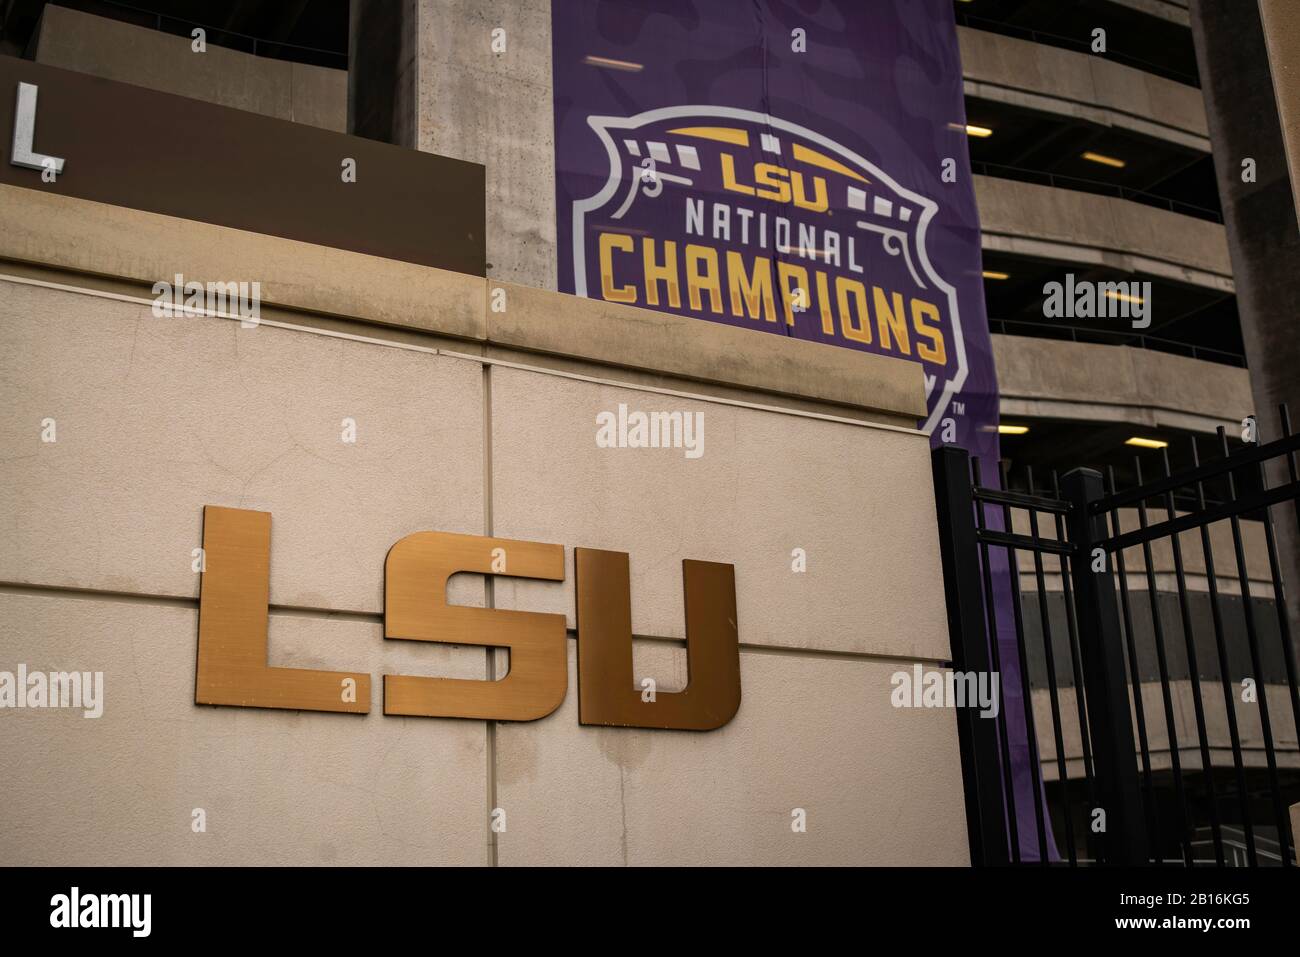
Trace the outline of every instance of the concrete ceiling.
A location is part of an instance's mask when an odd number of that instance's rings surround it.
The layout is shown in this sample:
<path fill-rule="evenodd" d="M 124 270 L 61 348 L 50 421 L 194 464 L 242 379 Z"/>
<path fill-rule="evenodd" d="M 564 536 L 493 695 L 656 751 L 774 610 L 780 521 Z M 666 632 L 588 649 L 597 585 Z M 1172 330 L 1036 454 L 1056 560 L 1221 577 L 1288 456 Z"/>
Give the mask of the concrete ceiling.
<path fill-rule="evenodd" d="M 1197 65 L 1189 27 L 1142 11 L 1137 6 L 1113 0 L 954 0 L 959 23 L 1077 50 L 1089 50 L 1093 28 L 1106 29 L 1107 55 L 1111 58 L 1190 85 L 1199 85 Z"/>

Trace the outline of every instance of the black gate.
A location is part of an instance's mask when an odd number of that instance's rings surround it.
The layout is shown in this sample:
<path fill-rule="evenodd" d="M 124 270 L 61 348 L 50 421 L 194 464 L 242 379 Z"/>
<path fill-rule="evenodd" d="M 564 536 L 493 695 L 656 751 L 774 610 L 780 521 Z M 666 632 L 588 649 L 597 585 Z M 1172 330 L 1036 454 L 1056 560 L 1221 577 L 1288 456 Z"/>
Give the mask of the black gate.
<path fill-rule="evenodd" d="M 1137 462 L 1137 486 L 1117 491 L 1114 475 L 1081 468 L 1043 482 L 1029 469 L 1014 492 L 1004 470 L 1000 488 L 986 487 L 966 451 L 942 446 L 932 453 L 954 671 L 1000 675 L 1018 669 L 1022 681 L 1003 684 L 1002 709 L 991 719 L 970 707 L 957 710 L 972 863 L 1250 865 L 1295 863 L 1288 804 L 1300 801 L 1300 697 L 1273 512 L 1300 526 L 1296 453 L 1300 445 L 1282 408 L 1283 438 L 1265 444 L 1259 439 L 1230 454 L 1223 429 L 1218 430 L 1222 456 L 1202 465 L 1192 441 L 1193 467 L 1171 474 L 1166 448 L 1160 477 L 1144 480 Z M 1020 769 L 1029 764 L 1032 786 L 1014 785 L 1016 733 L 1023 720 Z"/>

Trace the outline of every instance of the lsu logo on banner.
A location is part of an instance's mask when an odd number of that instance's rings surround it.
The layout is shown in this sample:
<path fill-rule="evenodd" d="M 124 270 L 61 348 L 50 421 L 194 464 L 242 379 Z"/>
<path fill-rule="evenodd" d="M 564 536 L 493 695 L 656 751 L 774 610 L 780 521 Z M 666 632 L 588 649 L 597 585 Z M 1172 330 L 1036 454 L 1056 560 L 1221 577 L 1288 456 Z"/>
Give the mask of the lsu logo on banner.
<path fill-rule="evenodd" d="M 587 119 L 608 153 L 608 178 L 595 194 L 572 203 L 573 291 L 578 295 L 643 306 L 923 362 L 929 410 L 925 431 L 931 432 L 967 378 L 967 361 L 956 292 L 933 267 L 927 247 L 927 229 L 939 208 L 937 201 L 903 188 L 888 173 L 855 152 L 807 128 L 758 112 L 728 107 L 680 106 L 652 110 L 629 117 L 592 116 Z"/>

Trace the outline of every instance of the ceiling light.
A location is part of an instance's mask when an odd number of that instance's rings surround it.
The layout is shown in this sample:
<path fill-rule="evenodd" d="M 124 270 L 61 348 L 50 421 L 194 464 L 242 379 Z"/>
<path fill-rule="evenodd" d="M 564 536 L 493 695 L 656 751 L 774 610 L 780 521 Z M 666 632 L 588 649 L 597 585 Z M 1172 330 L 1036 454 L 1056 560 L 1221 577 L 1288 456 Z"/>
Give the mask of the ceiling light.
<path fill-rule="evenodd" d="M 951 122 L 947 124 L 949 129 L 958 132 L 962 132 L 975 137 L 984 138 L 992 135 L 993 131 L 991 128 L 970 124 L 964 124 Z"/>
<path fill-rule="evenodd" d="M 1029 430 L 1028 426 L 1018 425 L 999 424 L 998 429 L 998 434 L 1011 435 L 1021 435 L 1026 434 Z"/>
<path fill-rule="evenodd" d="M 1107 297 L 1119 301 L 1137 304 L 1141 304 L 1145 301 L 1141 297 L 1133 296 L 1129 294 L 1120 292 L 1115 289 L 1107 289 L 1105 293 Z"/>
<path fill-rule="evenodd" d="M 997 280 L 1006 280 L 1010 278 L 1008 273 L 998 271 L 984 270 L 981 275 L 984 279 Z"/>
<path fill-rule="evenodd" d="M 1162 449 L 1168 447 L 1168 442 L 1156 439 L 1141 437 L 1132 437 L 1126 440 L 1125 444 L 1131 446 L 1149 449 Z"/>
<path fill-rule="evenodd" d="M 643 68 L 643 64 L 592 55 L 585 56 L 583 62 L 589 65 L 631 72 L 640 72 Z"/>
<path fill-rule="evenodd" d="M 1091 151 L 1086 151 L 1081 154 L 1082 158 L 1089 161 L 1113 168 L 1120 169 L 1125 168 L 1127 163 L 1123 160 Z"/>

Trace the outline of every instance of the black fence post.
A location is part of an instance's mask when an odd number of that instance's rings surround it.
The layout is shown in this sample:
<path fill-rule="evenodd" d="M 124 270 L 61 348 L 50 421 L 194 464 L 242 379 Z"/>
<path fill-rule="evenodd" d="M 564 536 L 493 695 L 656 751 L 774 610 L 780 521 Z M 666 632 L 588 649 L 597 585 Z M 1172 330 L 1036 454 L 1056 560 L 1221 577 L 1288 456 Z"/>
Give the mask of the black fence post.
<path fill-rule="evenodd" d="M 947 613 L 954 670 L 990 675 L 991 669 L 974 515 L 969 456 L 965 450 L 944 445 L 931 452 Z M 997 718 L 983 719 L 976 707 L 962 707 L 956 713 L 962 764 L 971 864 L 989 866 L 1008 864 L 1007 825 L 997 733 Z"/>
<path fill-rule="evenodd" d="M 1091 505 L 1105 496 L 1101 473 L 1094 470 L 1078 468 L 1068 473 L 1063 478 L 1063 494 L 1072 506 L 1068 519 L 1069 538 L 1074 548 L 1071 558 L 1071 577 L 1076 605 L 1085 697 L 1092 738 L 1097 796 L 1105 816 L 1105 828 L 1100 841 L 1108 864 L 1136 865 L 1148 863 L 1148 847 L 1138 774 L 1118 609 L 1112 575 L 1113 557 L 1104 547 L 1108 537 L 1104 515 L 1091 513 Z M 1139 676 L 1134 675 L 1135 693 L 1140 694 Z"/>

